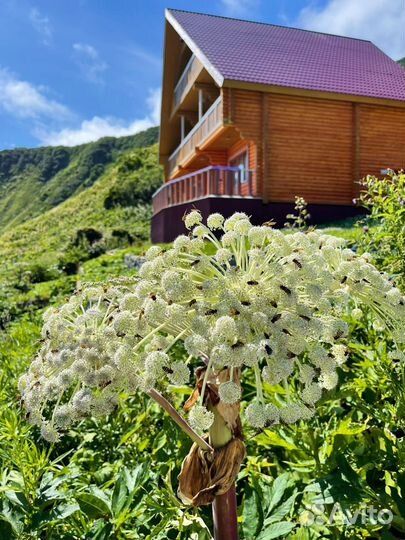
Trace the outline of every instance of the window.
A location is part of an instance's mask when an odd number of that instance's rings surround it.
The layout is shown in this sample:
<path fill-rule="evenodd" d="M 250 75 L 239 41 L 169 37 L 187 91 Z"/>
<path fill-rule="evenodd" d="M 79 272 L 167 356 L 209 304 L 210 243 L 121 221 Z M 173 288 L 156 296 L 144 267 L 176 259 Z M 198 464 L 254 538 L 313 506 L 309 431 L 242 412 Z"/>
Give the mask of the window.
<path fill-rule="evenodd" d="M 248 152 L 244 151 L 231 160 L 229 164 L 232 167 L 236 167 L 240 169 L 240 172 L 235 170 L 235 182 L 246 183 L 248 180 Z"/>

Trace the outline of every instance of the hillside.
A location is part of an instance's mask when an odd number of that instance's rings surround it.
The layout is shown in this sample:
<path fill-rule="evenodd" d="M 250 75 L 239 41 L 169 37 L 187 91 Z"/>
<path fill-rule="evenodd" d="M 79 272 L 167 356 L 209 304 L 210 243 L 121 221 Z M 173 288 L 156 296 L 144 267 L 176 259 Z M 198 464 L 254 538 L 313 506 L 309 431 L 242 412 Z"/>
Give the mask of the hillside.
<path fill-rule="evenodd" d="M 162 171 L 158 164 L 157 145 L 129 150 L 119 154 L 117 148 L 123 148 L 131 142 L 147 141 L 152 136 L 156 139 L 156 129 L 123 140 L 108 141 L 114 143 L 115 161 L 104 166 L 104 172 L 87 186 L 86 180 L 76 188 L 74 194 L 53 208 L 44 211 L 40 214 L 41 205 L 32 205 L 38 215 L 19 224 L 15 215 L 0 237 L 0 328 L 31 307 L 39 308 L 46 304 L 54 294 L 60 290 L 70 292 L 79 276 L 85 261 L 95 259 L 117 248 L 139 245 L 149 241 L 152 194 L 162 182 Z M 60 183 L 67 186 L 65 193 L 73 187 L 74 183 L 66 173 L 66 183 Z M 35 151 L 30 155 L 35 156 Z"/>
<path fill-rule="evenodd" d="M 405 68 L 405 57 L 401 59 L 397 62 L 400 64 Z"/>
<path fill-rule="evenodd" d="M 117 138 L 109 137 L 103 138 L 95 142 L 73 147 L 47 147 L 31 149 L 19 149 L 0 151 L 0 232 L 14 227 L 60 204 L 69 198 L 92 186 L 107 170 L 110 165 L 124 152 L 137 148 L 149 146 L 157 142 L 158 128 L 156 127 L 132 136 Z"/>

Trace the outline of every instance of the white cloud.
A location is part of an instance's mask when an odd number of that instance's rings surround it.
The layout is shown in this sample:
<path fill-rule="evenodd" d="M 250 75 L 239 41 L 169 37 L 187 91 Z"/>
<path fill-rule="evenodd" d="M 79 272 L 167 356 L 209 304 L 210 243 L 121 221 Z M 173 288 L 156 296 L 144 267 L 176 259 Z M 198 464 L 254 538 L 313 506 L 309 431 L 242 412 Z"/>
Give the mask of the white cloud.
<path fill-rule="evenodd" d="M 155 68 L 160 69 L 162 65 L 162 61 L 161 58 L 154 55 L 140 47 L 136 46 L 129 48 L 129 52 L 142 63 L 148 64 Z"/>
<path fill-rule="evenodd" d="M 128 122 L 112 117 L 106 117 L 94 116 L 92 119 L 83 121 L 78 128 L 65 128 L 59 131 L 47 132 L 38 129 L 36 133 L 42 144 L 54 146 L 59 145 L 72 146 L 97 140 L 105 136 L 114 136 L 116 137 L 130 135 L 134 134 L 158 124 L 160 120 L 160 97 L 161 93 L 160 89 L 151 91 L 146 101 L 148 112 L 144 118 L 138 119 Z"/>
<path fill-rule="evenodd" d="M 260 0 L 220 0 L 221 5 L 225 10 L 226 14 L 232 16 L 247 16 L 254 19 L 254 11 L 258 9 L 260 4 Z"/>
<path fill-rule="evenodd" d="M 42 36 L 42 40 L 44 44 L 49 45 L 52 37 L 53 32 L 49 18 L 41 14 L 37 8 L 32 8 L 29 13 L 29 19 L 34 29 Z"/>
<path fill-rule="evenodd" d="M 86 78 L 90 81 L 96 83 L 102 83 L 102 74 L 108 67 L 107 63 L 101 59 L 96 48 L 91 45 L 84 43 L 74 43 L 73 48 L 75 52 L 78 65 Z"/>
<path fill-rule="evenodd" d="M 307 29 L 370 40 L 395 60 L 405 56 L 405 5 L 403 0 L 328 0 L 327 4 L 323 6 L 310 5 L 302 10 L 294 24 Z"/>
<path fill-rule="evenodd" d="M 161 88 L 156 88 L 158 89 L 150 90 L 149 95 L 146 101 L 148 108 L 150 117 L 155 125 L 160 124 L 160 120 L 161 98 Z"/>
<path fill-rule="evenodd" d="M 46 118 L 54 120 L 59 120 L 68 118 L 71 114 L 68 108 L 60 103 L 47 97 L 42 89 L 37 87 L 26 81 L 18 79 L 15 75 L 4 69 L 0 68 L 0 110 L 2 109 L 14 116 L 22 118 Z"/>

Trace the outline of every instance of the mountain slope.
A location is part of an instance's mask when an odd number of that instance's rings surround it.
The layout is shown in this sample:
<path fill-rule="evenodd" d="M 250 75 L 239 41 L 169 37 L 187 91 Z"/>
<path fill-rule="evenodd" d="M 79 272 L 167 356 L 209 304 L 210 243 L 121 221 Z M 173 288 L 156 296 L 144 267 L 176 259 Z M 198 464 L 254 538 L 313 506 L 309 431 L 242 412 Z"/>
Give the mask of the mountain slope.
<path fill-rule="evenodd" d="M 157 145 L 151 147 L 137 149 L 122 155 L 91 187 L 84 189 L 56 207 L 0 235 L 0 258 L 6 263 L 17 257 L 20 265 L 34 259 L 45 258 L 51 263 L 65 250 L 68 244 L 76 241 L 78 231 L 97 228 L 98 240 L 108 241 L 115 237 L 124 236 L 132 242 L 144 241 L 149 239 L 150 203 L 152 194 L 162 182 L 162 172 L 157 159 Z"/>
<path fill-rule="evenodd" d="M 0 232 L 14 227 L 60 204 L 72 196 L 91 186 L 106 172 L 108 168 L 123 152 L 136 148 L 147 147 L 157 142 L 159 128 L 155 127 L 132 136 L 117 138 L 109 137 L 103 138 L 98 141 L 74 147 L 47 147 L 32 149 L 19 149 L 0 151 Z"/>

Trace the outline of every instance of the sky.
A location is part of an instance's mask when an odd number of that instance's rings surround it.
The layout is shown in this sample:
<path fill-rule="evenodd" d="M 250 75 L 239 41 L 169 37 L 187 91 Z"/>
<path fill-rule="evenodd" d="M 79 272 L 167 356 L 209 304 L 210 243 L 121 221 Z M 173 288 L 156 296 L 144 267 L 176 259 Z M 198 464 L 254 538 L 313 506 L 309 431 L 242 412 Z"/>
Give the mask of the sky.
<path fill-rule="evenodd" d="M 338 34 L 371 40 L 385 52 L 396 60 L 405 56 L 405 0 L 134 0 L 0 0 L 0 149 L 49 145 L 74 145 L 91 141 L 107 135 L 116 136 L 132 134 L 159 123 L 159 117 L 164 21 L 164 9 L 168 7 L 241 18 Z"/>

